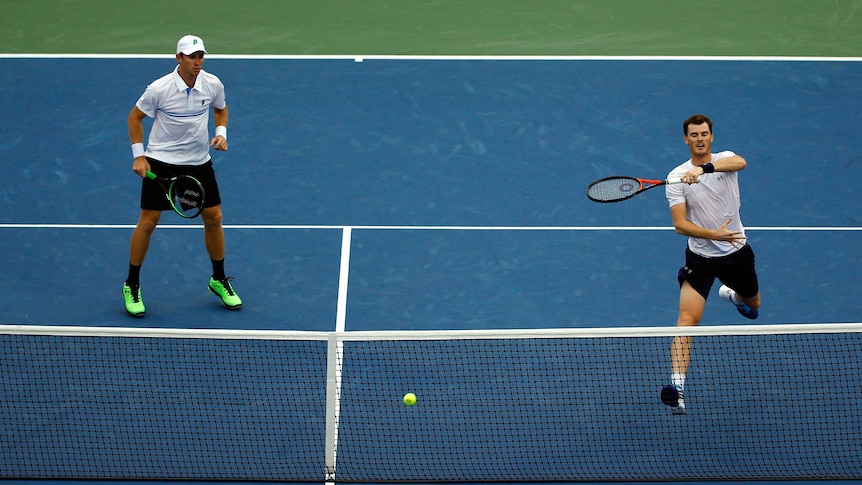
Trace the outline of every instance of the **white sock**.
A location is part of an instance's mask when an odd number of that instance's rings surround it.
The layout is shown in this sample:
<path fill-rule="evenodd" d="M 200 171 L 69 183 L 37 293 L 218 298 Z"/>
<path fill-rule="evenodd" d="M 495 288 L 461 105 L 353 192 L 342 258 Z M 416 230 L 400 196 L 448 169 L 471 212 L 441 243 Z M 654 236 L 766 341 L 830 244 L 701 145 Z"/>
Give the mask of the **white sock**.
<path fill-rule="evenodd" d="M 686 375 L 683 373 L 673 373 L 671 377 L 672 384 L 678 388 L 683 389 L 685 384 Z"/>
<path fill-rule="evenodd" d="M 737 305 L 741 305 L 742 303 L 737 297 L 736 291 L 732 290 L 729 294 L 730 300 L 733 304 Z"/>

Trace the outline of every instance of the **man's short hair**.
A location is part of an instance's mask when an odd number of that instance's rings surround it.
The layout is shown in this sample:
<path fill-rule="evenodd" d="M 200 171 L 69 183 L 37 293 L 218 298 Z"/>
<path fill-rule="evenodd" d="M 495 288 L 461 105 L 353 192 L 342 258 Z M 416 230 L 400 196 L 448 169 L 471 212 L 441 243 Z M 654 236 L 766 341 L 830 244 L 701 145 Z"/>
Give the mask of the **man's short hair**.
<path fill-rule="evenodd" d="M 694 114 L 686 119 L 683 124 L 683 130 L 686 137 L 688 134 L 688 126 L 692 124 L 699 125 L 705 123 L 709 126 L 710 133 L 712 131 L 713 123 L 707 116 L 700 114 Z"/>

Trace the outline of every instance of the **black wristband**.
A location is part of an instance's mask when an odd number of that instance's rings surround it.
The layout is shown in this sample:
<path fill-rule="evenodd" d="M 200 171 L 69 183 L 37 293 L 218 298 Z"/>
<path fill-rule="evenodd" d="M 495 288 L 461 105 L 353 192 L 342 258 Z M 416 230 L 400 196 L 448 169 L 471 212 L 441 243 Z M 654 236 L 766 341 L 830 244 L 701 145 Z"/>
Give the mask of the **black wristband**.
<path fill-rule="evenodd" d="M 714 173 L 715 171 L 714 165 L 710 162 L 701 165 L 704 174 L 709 173 Z"/>

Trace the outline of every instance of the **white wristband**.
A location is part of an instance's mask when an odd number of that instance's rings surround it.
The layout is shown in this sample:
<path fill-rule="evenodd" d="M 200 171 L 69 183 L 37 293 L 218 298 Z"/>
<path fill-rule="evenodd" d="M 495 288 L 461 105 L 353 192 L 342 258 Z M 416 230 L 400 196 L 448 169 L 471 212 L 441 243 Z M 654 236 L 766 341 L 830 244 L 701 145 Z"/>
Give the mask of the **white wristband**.
<path fill-rule="evenodd" d="M 227 127 L 225 126 L 216 126 L 215 129 L 215 136 L 222 136 L 227 142 Z"/>
<path fill-rule="evenodd" d="M 145 152 L 143 143 L 135 143 L 131 145 L 131 147 L 133 158 L 136 158 L 144 156 Z"/>

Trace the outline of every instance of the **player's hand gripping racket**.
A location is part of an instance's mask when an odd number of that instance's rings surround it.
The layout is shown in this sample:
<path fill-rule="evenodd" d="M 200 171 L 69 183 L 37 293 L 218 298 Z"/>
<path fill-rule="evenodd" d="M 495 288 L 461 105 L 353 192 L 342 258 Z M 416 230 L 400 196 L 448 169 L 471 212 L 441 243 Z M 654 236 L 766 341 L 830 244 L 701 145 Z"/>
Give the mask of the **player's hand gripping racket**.
<path fill-rule="evenodd" d="M 590 200 L 601 203 L 620 202 L 631 198 L 650 189 L 664 185 L 682 183 L 681 178 L 678 177 L 664 180 L 654 180 L 625 176 L 611 176 L 592 182 L 587 189 L 587 196 Z"/>
<path fill-rule="evenodd" d="M 198 216 L 202 211 L 205 199 L 205 193 L 202 184 L 194 177 L 187 175 L 182 175 L 170 178 L 163 178 L 159 177 L 151 171 L 147 170 L 146 177 L 156 182 L 162 187 L 169 202 L 174 211 L 183 218 L 193 218 Z"/>

